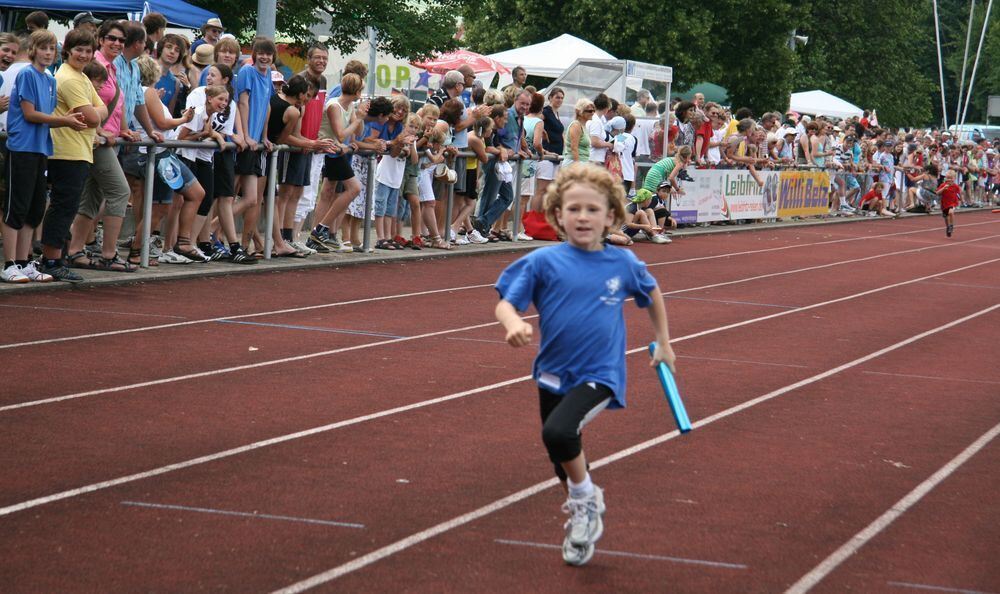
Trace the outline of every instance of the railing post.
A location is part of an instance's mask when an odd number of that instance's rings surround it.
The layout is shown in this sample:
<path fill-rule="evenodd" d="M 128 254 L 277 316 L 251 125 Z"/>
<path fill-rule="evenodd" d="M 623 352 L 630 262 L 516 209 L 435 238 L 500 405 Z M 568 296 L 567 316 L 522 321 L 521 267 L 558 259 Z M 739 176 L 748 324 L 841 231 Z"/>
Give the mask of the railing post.
<path fill-rule="evenodd" d="M 444 239 L 450 243 L 451 239 L 451 233 L 453 210 L 453 205 L 455 190 L 455 184 L 446 184 L 446 199 L 444 233 Z M 448 166 L 453 169 L 455 168 L 456 159 L 452 157 L 449 161 Z M 456 175 L 460 175 L 456 168 Z M 461 174 L 465 174 L 464 170 Z"/>
<path fill-rule="evenodd" d="M 141 233 L 141 247 L 140 266 L 143 268 L 149 268 L 149 262 L 152 212 L 153 206 L 153 197 L 156 171 L 155 166 L 156 156 L 153 151 L 154 147 L 147 147 L 147 162 L 145 166 L 145 182 L 143 194 L 143 215 Z M 136 240 L 134 236 L 133 242 Z"/>
<path fill-rule="evenodd" d="M 366 178 L 365 200 L 362 245 L 363 253 L 367 254 L 371 248 L 373 201 L 377 163 L 376 162 L 376 154 L 373 152 L 364 157 L 368 160 L 368 166 Z"/>
<path fill-rule="evenodd" d="M 520 203 L 522 183 L 522 159 L 518 158 L 515 162 L 515 178 L 514 189 L 513 206 L 511 210 L 512 214 L 512 229 L 511 238 L 512 242 L 517 242 L 520 229 Z"/>
<path fill-rule="evenodd" d="M 277 176 L 277 161 L 279 152 L 282 147 L 276 147 L 268 156 L 269 164 L 267 180 L 265 211 L 266 231 L 264 235 L 265 241 L 264 257 L 267 261 L 271 259 L 274 247 L 273 242 L 273 235 L 275 196 Z"/>

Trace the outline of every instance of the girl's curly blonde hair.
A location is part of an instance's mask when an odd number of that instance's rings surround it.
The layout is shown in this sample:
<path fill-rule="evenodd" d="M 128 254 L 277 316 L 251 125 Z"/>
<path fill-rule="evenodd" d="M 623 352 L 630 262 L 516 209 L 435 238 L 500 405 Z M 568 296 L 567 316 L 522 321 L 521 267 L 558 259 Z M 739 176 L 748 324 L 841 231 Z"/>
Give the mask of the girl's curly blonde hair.
<path fill-rule="evenodd" d="M 564 229 L 559 225 L 556 215 L 556 210 L 562 207 L 563 195 L 570 187 L 576 184 L 583 184 L 589 186 L 607 197 L 609 210 L 613 213 L 614 218 L 610 227 L 604 230 L 619 228 L 624 222 L 626 213 L 625 206 L 625 192 L 622 183 L 618 180 L 605 168 L 589 163 L 573 163 L 560 169 L 554 181 L 549 184 L 546 191 L 544 202 L 544 209 L 547 221 L 557 230 L 560 236 L 564 236 Z"/>

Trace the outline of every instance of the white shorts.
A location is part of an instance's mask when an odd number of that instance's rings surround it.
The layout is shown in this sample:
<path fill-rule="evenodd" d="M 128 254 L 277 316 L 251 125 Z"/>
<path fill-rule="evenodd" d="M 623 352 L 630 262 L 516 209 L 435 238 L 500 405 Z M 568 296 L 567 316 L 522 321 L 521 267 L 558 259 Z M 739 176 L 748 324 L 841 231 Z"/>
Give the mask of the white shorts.
<path fill-rule="evenodd" d="M 434 168 L 428 168 L 420 171 L 418 178 L 419 196 L 419 202 L 432 202 L 436 200 L 433 185 L 433 176 Z"/>
<path fill-rule="evenodd" d="M 534 194 L 535 186 L 535 177 L 526 177 L 522 179 L 521 188 L 521 196 L 530 196 Z"/>
<path fill-rule="evenodd" d="M 537 179 L 550 181 L 554 179 L 560 165 L 558 162 L 546 161 L 542 161 L 538 163 L 536 173 Z"/>

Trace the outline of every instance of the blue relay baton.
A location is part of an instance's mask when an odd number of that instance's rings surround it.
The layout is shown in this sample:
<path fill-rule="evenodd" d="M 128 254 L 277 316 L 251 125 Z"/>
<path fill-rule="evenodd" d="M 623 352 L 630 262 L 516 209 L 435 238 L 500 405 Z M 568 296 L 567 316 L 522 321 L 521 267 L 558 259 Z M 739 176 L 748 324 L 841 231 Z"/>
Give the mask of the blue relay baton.
<path fill-rule="evenodd" d="M 692 430 L 692 426 L 683 403 L 674 377 L 668 366 L 662 362 L 656 364 L 656 371 L 667 400 L 669 404 L 675 421 L 681 433 L 686 433 Z M 650 343 L 649 348 L 650 355 L 652 356 L 656 348 L 657 344 L 655 341 Z"/>

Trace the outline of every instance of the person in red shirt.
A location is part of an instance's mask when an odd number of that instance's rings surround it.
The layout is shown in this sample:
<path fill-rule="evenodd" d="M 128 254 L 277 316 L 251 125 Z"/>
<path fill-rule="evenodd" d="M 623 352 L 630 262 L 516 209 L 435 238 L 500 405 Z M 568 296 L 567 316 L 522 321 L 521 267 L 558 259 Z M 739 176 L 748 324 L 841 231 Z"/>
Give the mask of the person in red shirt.
<path fill-rule="evenodd" d="M 954 210 L 960 204 L 962 192 L 961 188 L 956 182 L 957 175 L 954 169 L 950 169 L 945 176 L 945 182 L 940 185 L 936 191 L 940 197 L 942 214 L 946 222 L 946 236 L 952 237 L 954 226 Z"/>
<path fill-rule="evenodd" d="M 883 182 L 876 182 L 862 198 L 860 202 L 860 207 L 862 211 L 868 211 L 879 214 L 883 216 L 896 216 L 886 209 L 886 202 L 883 193 Z"/>

